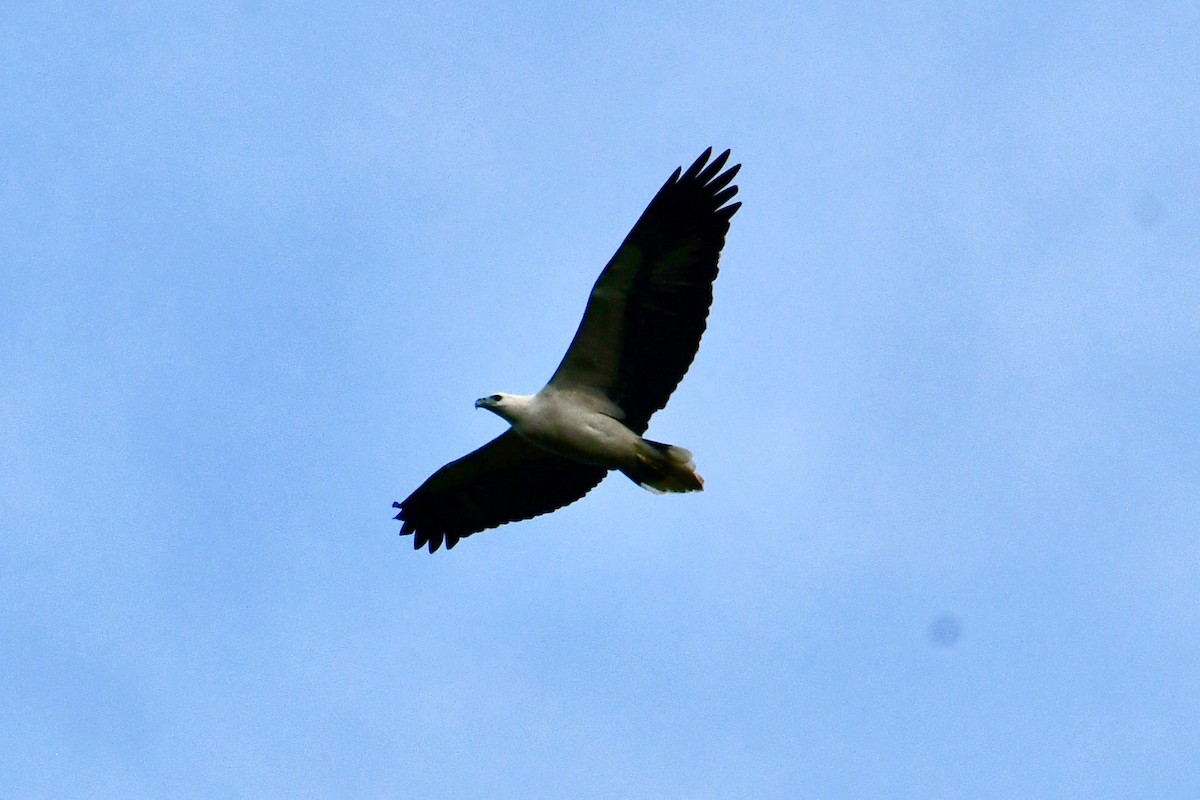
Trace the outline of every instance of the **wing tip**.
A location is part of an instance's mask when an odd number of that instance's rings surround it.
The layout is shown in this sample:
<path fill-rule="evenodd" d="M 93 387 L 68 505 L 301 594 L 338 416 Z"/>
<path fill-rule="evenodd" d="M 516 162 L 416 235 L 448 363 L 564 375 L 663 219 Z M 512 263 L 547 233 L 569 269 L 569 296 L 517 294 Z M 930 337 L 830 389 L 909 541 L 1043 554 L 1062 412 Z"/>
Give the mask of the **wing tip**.
<path fill-rule="evenodd" d="M 731 152 L 728 148 L 714 159 L 701 171 L 697 177 L 698 181 L 703 184 L 708 184 L 720 171 L 728 160 Z M 712 151 L 710 146 L 709 151 Z"/>
<path fill-rule="evenodd" d="M 726 149 L 715 158 L 709 161 L 713 149 L 710 145 L 685 171 L 677 167 L 667 185 L 686 182 L 694 182 L 716 200 L 715 208 L 723 211 L 720 206 L 738 193 L 738 187 L 729 185 L 739 173 L 743 164 L 739 163 L 725 168 L 731 155 L 731 149 Z"/>
<path fill-rule="evenodd" d="M 737 211 L 742 207 L 742 201 L 738 201 L 718 209 L 717 214 L 727 223 Z"/>
<path fill-rule="evenodd" d="M 683 179 L 695 179 L 702 171 L 712 152 L 712 147 L 709 145 L 683 174 Z"/>
<path fill-rule="evenodd" d="M 434 553 L 444 545 L 447 550 L 453 549 L 465 535 L 424 527 L 411 519 L 406 519 L 404 505 L 398 502 L 393 502 L 392 507 L 400 511 L 393 519 L 403 522 L 398 535 L 403 536 L 413 536 L 413 550 L 418 551 L 427 547 L 430 554 Z"/>
<path fill-rule="evenodd" d="M 738 186 L 730 186 L 718 192 L 713 195 L 713 202 L 719 210 L 727 201 L 731 199 L 738 193 Z"/>

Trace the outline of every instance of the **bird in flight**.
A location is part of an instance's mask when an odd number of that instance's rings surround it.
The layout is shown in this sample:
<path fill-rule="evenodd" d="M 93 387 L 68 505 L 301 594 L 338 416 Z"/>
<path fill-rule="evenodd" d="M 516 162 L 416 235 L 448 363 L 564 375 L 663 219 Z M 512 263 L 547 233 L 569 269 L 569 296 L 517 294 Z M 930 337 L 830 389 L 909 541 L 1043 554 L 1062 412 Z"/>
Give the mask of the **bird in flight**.
<path fill-rule="evenodd" d="M 710 147 L 685 171 L 678 167 L 652 200 L 597 279 L 576 334 L 548 384 L 533 396 L 495 393 L 474 402 L 509 422 L 511 428 L 482 447 L 440 468 L 404 500 L 393 505 L 402 524 L 401 535 L 413 535 L 415 549 L 453 548 L 461 539 L 486 529 L 551 512 L 583 497 L 612 470 L 619 470 L 642 487 L 656 493 L 698 491 L 704 487 L 689 450 L 643 438 L 652 414 L 663 408 L 693 361 L 706 326 L 718 260 L 731 219 L 742 203 L 728 203 L 738 191 L 730 185 L 741 164 L 724 169 L 730 154 L 728 150 L 711 160 Z"/>

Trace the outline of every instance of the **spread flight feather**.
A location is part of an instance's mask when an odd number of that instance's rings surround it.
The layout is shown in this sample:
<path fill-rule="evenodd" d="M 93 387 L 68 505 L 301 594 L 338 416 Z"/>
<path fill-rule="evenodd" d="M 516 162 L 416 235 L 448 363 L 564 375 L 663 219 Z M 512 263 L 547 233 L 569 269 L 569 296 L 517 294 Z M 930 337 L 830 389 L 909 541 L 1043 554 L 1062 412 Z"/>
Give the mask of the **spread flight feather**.
<path fill-rule="evenodd" d="M 741 202 L 728 203 L 738 191 L 731 183 L 741 165 L 724 169 L 729 150 L 710 161 L 710 147 L 685 171 L 677 169 L 657 193 L 596 281 L 577 331 L 563 359 L 547 385 L 535 395 L 492 394 L 475 402 L 510 422 L 510 429 L 484 446 L 440 468 L 405 500 L 394 504 L 403 535 L 414 535 L 414 548 L 453 548 L 460 539 L 485 529 L 550 512 L 581 498 L 615 468 L 640 485 L 658 493 L 702 490 L 703 483 L 687 450 L 641 438 L 652 415 L 663 407 L 691 364 L 706 326 L 718 260 L 731 219 Z"/>

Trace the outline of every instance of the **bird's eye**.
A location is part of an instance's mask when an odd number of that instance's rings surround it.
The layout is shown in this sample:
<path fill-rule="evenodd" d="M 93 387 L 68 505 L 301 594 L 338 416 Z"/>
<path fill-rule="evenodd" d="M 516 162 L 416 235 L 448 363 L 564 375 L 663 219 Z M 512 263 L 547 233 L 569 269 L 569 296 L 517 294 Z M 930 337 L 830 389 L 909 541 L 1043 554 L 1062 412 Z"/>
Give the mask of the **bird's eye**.
<path fill-rule="evenodd" d="M 500 394 L 494 394 L 489 397 L 490 402 L 500 402 L 502 398 Z"/>

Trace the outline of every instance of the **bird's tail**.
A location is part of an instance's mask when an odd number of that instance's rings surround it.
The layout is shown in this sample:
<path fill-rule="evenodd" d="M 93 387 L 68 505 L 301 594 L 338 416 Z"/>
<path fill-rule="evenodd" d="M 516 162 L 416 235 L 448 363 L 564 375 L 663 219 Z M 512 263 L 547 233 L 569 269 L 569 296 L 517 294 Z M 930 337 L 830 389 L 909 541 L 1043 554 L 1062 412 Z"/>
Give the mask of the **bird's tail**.
<path fill-rule="evenodd" d="M 643 439 L 637 450 L 635 467 L 621 470 L 632 480 L 647 490 L 655 493 L 699 491 L 703 489 L 703 479 L 695 470 L 695 464 L 691 453 L 684 448 Z"/>

